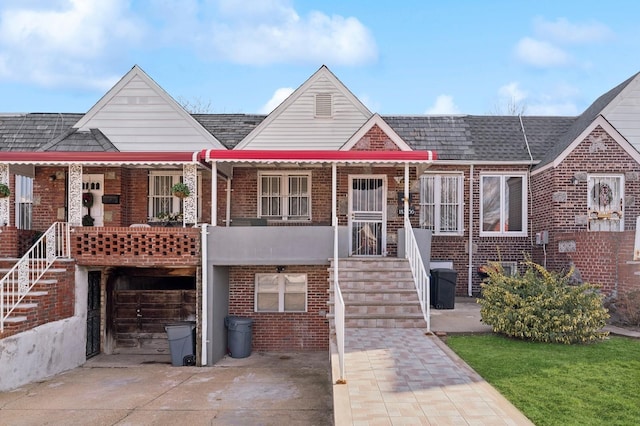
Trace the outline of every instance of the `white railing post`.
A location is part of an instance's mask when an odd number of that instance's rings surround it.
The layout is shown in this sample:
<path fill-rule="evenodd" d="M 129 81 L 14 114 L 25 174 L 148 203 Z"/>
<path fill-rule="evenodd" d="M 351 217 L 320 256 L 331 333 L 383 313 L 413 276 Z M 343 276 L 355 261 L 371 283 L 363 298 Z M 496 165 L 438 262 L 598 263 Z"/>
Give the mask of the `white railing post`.
<path fill-rule="evenodd" d="M 405 235 L 405 256 L 409 262 L 414 280 L 424 318 L 427 324 L 427 331 L 431 333 L 430 310 L 430 279 L 425 268 L 410 221 L 406 216 L 404 223 Z"/>
<path fill-rule="evenodd" d="M 634 253 L 634 258 L 633 256 L 634 261 L 636 261 L 640 260 L 640 216 L 638 216 L 636 220 L 636 232 L 635 236 Z"/>
<path fill-rule="evenodd" d="M 338 276 L 339 270 L 339 266 L 338 262 L 339 258 L 338 252 L 339 244 L 339 233 L 337 215 L 337 167 L 336 163 L 332 163 L 332 222 L 334 230 L 333 265 L 334 305 L 334 324 L 336 332 L 336 342 L 338 350 L 340 377 L 340 383 L 345 383 L 345 363 L 344 359 L 345 345 L 345 309 L 344 300 L 340 289 Z"/>
<path fill-rule="evenodd" d="M 7 318 L 58 258 L 70 258 L 69 224 L 56 222 L 41 236 L 27 252 L 0 280 L 0 332 L 4 331 L 4 324 Z"/>

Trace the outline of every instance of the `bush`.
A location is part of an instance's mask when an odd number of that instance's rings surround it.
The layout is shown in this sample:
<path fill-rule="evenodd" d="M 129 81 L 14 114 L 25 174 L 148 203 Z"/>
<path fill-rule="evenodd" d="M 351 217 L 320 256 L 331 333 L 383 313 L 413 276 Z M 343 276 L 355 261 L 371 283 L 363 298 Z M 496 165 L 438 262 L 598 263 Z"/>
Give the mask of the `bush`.
<path fill-rule="evenodd" d="M 488 277 L 482 285 L 483 297 L 477 301 L 481 304 L 481 317 L 483 322 L 493 327 L 493 331 L 510 337 L 541 342 L 565 343 L 566 344 L 591 342 L 605 338 L 609 334 L 601 331 L 610 315 L 603 305 L 603 296 L 597 291 L 597 287 L 589 284 L 573 285 L 568 284 L 573 271 L 565 275 L 550 272 L 541 266 L 527 260 L 525 273 L 521 275 L 506 275 L 499 264 L 493 264 L 486 270 Z"/>
<path fill-rule="evenodd" d="M 636 327 L 640 327 L 640 290 L 633 290 L 619 296 L 615 302 L 615 309 L 621 325 L 628 325 Z"/>

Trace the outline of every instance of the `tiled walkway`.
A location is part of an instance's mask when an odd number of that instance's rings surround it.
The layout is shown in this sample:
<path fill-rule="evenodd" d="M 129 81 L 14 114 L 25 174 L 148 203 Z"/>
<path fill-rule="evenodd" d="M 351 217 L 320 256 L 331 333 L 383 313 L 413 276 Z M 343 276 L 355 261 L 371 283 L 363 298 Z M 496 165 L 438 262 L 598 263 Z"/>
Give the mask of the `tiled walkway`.
<path fill-rule="evenodd" d="M 347 329 L 345 361 L 347 384 L 333 386 L 340 394 L 334 395 L 335 425 L 531 425 L 532 423 L 471 369 L 435 336 L 427 336 L 421 329 L 381 329 L 371 328 L 351 329 Z M 336 404 L 336 395 L 342 399 Z M 346 385 L 346 390 L 337 388 Z"/>

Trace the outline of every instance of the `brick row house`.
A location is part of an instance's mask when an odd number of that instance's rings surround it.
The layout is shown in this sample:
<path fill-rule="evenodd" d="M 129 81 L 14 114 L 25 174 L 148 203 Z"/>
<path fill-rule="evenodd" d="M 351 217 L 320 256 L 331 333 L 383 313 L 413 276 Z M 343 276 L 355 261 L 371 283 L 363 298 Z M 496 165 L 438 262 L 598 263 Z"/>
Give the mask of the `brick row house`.
<path fill-rule="evenodd" d="M 0 269 L 17 277 L 21 259 L 36 242 L 56 241 L 56 247 L 47 247 L 53 262 L 39 284 L 9 313 L 5 302 L 0 339 L 0 371 L 5 378 L 17 363 L 29 372 L 8 384 L 15 385 L 79 365 L 96 353 L 167 353 L 168 347 L 164 326 L 179 321 L 195 321 L 197 364 L 210 366 L 227 353 L 225 318 L 229 315 L 253 318 L 252 346 L 255 351 L 321 351 L 329 349 L 336 306 L 334 283 L 339 276 L 348 327 L 426 327 L 425 319 L 407 259 L 407 240 L 415 237 L 426 269 L 443 266 L 455 270 L 458 296 L 479 296 L 482 277 L 478 270 L 492 260 L 515 272 L 526 255 L 556 271 L 575 267 L 580 280 L 600 284 L 610 298 L 639 286 L 634 248 L 640 177 L 639 78 L 637 74 L 599 98 L 579 117 L 479 116 L 384 116 L 371 112 L 324 65 L 269 115 L 188 113 L 136 65 L 85 114 L 7 114 L 0 116 L 0 182 L 10 187 L 11 195 L 0 199 Z M 184 199 L 173 194 L 171 187 L 181 181 L 191 190 Z M 7 302 L 20 289 L 5 287 Z"/>

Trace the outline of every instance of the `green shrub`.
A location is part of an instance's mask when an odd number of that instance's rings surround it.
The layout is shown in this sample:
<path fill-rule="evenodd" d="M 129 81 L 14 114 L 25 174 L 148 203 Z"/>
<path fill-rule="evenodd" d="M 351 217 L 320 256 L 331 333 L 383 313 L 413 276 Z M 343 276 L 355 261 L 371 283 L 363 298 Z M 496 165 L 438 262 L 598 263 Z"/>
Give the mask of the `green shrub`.
<path fill-rule="evenodd" d="M 481 304 L 481 317 L 483 322 L 493 327 L 493 331 L 510 337 L 541 342 L 565 343 L 566 344 L 591 342 L 605 338 L 608 333 L 602 331 L 609 316 L 603 305 L 603 296 L 597 291 L 597 287 L 589 284 L 571 285 L 569 281 L 573 271 L 565 275 L 550 272 L 541 266 L 527 260 L 525 273 L 521 275 L 506 275 L 499 264 L 492 264 L 486 270 L 488 277 L 482 285 L 483 297 L 477 301 Z"/>

